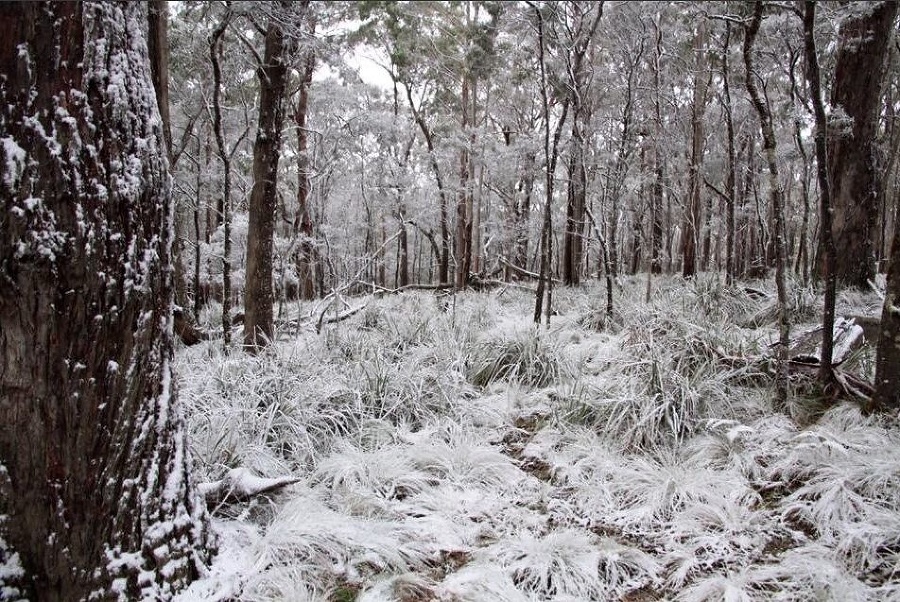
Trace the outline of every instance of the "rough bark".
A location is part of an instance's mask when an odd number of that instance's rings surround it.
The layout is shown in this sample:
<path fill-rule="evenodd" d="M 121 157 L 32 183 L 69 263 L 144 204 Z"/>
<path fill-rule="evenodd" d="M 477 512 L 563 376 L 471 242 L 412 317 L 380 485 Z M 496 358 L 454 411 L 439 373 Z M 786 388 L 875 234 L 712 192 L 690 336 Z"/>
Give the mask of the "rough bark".
<path fill-rule="evenodd" d="M 839 285 L 866 288 L 875 274 L 875 252 L 874 245 L 879 204 L 878 195 L 881 189 L 875 163 L 875 151 L 882 73 L 898 9 L 897 1 L 880 2 L 867 14 L 847 18 L 841 25 L 831 101 L 832 107 L 840 107 L 852 123 L 843 135 L 832 137 L 828 149 L 833 201 L 833 233 L 836 252 L 835 273 Z"/>
<path fill-rule="evenodd" d="M 0 525 L 0 535 L 20 557 L 26 576 L 15 585 L 0 574 L 0 589 L 19 586 L 21 595 L 36 600 L 168 599 L 194 577 L 207 555 L 206 514 L 192 487 L 185 427 L 172 384 L 172 199 L 161 123 L 151 78 L 147 44 L 147 7 L 144 3 L 0 3 L 0 71 L 6 75 L 0 91 L 0 423 L 0 514 L 11 517 Z"/>
<path fill-rule="evenodd" d="M 580 281 L 580 274 L 583 256 L 583 247 L 587 185 L 587 177 L 584 160 L 584 151 L 586 143 L 583 121 L 587 121 L 590 112 L 579 106 L 573 109 L 572 148 L 569 160 L 566 217 L 563 252 L 563 282 L 567 285 L 578 285 Z"/>
<path fill-rule="evenodd" d="M 249 352 L 254 353 L 269 343 L 274 337 L 273 244 L 277 198 L 277 182 L 281 145 L 281 133 L 285 112 L 285 90 L 288 72 L 285 62 L 285 38 L 281 25 L 272 19 L 266 28 L 263 63 L 257 66 L 257 74 L 260 85 L 259 114 L 253 161 L 253 186 L 250 197 L 245 292 L 244 348 Z"/>

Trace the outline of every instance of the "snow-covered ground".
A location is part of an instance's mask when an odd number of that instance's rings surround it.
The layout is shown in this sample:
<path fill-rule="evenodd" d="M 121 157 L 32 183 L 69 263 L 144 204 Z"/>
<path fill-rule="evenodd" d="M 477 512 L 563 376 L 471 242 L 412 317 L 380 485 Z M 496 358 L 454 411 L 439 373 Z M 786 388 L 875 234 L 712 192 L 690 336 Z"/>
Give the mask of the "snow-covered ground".
<path fill-rule="evenodd" d="M 418 291 L 371 300 L 359 314 L 314 333 L 314 321 L 289 331 L 262 357 L 222 353 L 219 340 L 178 351 L 179 393 L 189 415 L 197 481 L 215 481 L 242 467 L 261 477 L 300 479 L 280 492 L 213 509 L 220 551 L 208 574 L 178 598 L 183 602 L 223 600 L 433 601 L 736 600 L 900 600 L 900 431 L 895 417 L 865 417 L 852 402 L 823 409 L 809 384 L 798 383 L 786 411 L 773 410 L 771 379 L 759 360 L 776 338 L 769 321 L 773 301 L 742 288 L 728 289 L 711 275 L 686 284 L 679 279 L 654 279 L 650 303 L 644 303 L 645 279 L 626 279 L 617 295 L 617 319 L 604 319 L 605 293 L 599 284 L 554 291 L 555 314 L 549 329 L 532 326 L 533 296 L 517 288 L 444 296 Z M 818 314 L 816 295 L 797 286 L 795 319 L 811 325 Z M 840 298 L 842 313 L 878 314 L 878 299 L 856 294 Z M 871 369 L 871 351 L 861 350 L 843 367 L 864 374 Z M 309 314 L 318 306 L 309 302 L 298 309 Z"/>

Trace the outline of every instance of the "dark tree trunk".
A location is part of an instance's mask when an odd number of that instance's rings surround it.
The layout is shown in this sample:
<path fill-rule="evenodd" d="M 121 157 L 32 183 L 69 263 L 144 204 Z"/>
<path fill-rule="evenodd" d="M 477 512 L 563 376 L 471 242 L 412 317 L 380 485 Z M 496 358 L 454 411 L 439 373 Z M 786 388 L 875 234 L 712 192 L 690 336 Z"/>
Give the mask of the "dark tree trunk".
<path fill-rule="evenodd" d="M 881 189 L 875 163 L 875 149 L 883 65 L 889 49 L 898 2 L 880 2 L 867 15 L 849 17 L 841 24 L 831 105 L 842 108 L 853 124 L 845 135 L 831 137 L 828 152 L 832 189 L 834 242 L 836 250 L 835 274 L 839 285 L 866 288 L 875 274 L 875 252 L 874 245 L 879 204 L 878 195 Z"/>
<path fill-rule="evenodd" d="M 220 209 L 217 214 L 222 220 L 224 239 L 224 249 L 222 261 L 223 293 L 222 306 L 222 324 L 224 348 L 227 353 L 231 344 L 231 256 L 231 156 L 225 142 L 221 111 L 221 97 L 222 79 L 219 59 L 222 51 L 222 38 L 231 18 L 230 10 L 216 26 L 210 37 L 210 58 L 213 70 L 213 95 L 212 102 L 213 124 L 217 153 L 223 165 L 223 191 L 219 201 Z"/>
<path fill-rule="evenodd" d="M 281 26 L 273 20 L 267 27 L 263 63 L 257 67 L 260 91 L 258 127 L 254 147 L 253 170 L 254 183 L 250 197 L 245 291 L 244 344 L 246 350 L 253 353 L 268 344 L 274 336 L 273 295 L 273 247 L 274 225 L 277 206 L 277 181 L 281 142 L 281 133 L 285 111 L 285 90 L 287 75 L 285 60 L 285 39 Z"/>
<path fill-rule="evenodd" d="M 568 172 L 569 180 L 567 193 L 566 222 L 563 251 L 563 282 L 567 285 L 578 285 L 580 281 L 580 273 L 583 256 L 583 241 L 584 235 L 587 179 L 584 158 L 585 139 L 582 121 L 587 119 L 588 112 L 583 107 L 576 107 L 573 112 L 572 149 L 569 161 Z"/>
<path fill-rule="evenodd" d="M 887 285 L 881 319 L 881 332 L 877 349 L 876 360 L 875 393 L 873 400 L 874 408 L 896 411 L 900 406 L 900 230 L 895 225 L 887 274 Z"/>
<path fill-rule="evenodd" d="M 726 22 L 726 33 L 722 51 L 723 103 L 726 125 L 727 156 L 726 199 L 726 253 L 725 268 L 727 285 L 733 285 L 735 277 L 735 259 L 734 255 L 735 243 L 735 204 L 737 180 L 737 173 L 734 126 L 732 102 L 730 91 L 730 72 L 727 58 L 730 46 L 731 34 L 731 24 Z"/>
<path fill-rule="evenodd" d="M 172 385 L 171 198 L 165 150 L 147 56 L 147 7 L 144 3 L 0 3 L 0 71 L 6 75 L 0 95 L 0 281 L 0 511 L 0 535 L 19 558 L 26 575 L 17 584 L 0 574 L 0 595 L 45 600 L 168 599 L 195 576 L 207 553 L 205 505 L 193 494 L 185 427 Z"/>
<path fill-rule="evenodd" d="M 664 169 L 662 161 L 662 153 L 657 148 L 655 151 L 655 175 L 653 184 L 651 206 L 652 223 L 651 226 L 651 272 L 654 274 L 662 274 L 662 251 L 664 234 L 663 221 L 663 191 Z"/>
<path fill-rule="evenodd" d="M 820 247 L 822 251 L 823 273 L 825 281 L 822 339 L 819 378 L 825 386 L 832 384 L 834 377 L 832 366 L 836 287 L 835 260 L 835 249 L 832 233 L 832 206 L 827 149 L 827 120 L 821 93 L 820 72 L 814 34 L 815 10 L 815 2 L 808 0 L 804 3 L 804 44 L 807 67 L 807 79 L 815 120 L 815 143 L 818 181 L 820 194 Z M 798 133 L 797 144 L 801 143 Z"/>

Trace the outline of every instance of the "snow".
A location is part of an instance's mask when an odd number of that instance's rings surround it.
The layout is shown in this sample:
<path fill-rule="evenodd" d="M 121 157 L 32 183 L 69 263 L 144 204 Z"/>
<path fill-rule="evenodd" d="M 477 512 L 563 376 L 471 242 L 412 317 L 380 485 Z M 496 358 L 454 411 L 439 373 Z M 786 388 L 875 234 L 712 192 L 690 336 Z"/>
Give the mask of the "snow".
<path fill-rule="evenodd" d="M 180 394 L 189 409 L 195 465 L 207 491 L 224 485 L 253 492 L 291 475 L 293 485 L 216 506 L 214 514 L 220 552 L 206 576 L 176 598 L 182 602 L 214 600 L 326 600 L 351 593 L 359 601 L 440 600 L 512 600 L 723 599 L 883 599 L 898 592 L 893 574 L 900 559 L 893 551 L 900 534 L 900 436 L 890 418 L 866 417 L 851 404 L 840 404 L 811 424 L 800 424 L 802 399 L 794 400 L 789 415 L 774 412 L 768 387 L 744 384 L 717 366 L 709 348 L 730 356 L 763 349 L 775 325 L 751 331 L 733 325 L 765 304 L 730 290 L 723 305 L 707 303 L 701 286 L 661 279 L 649 304 L 640 301 L 647 283 L 626 279 L 620 305 L 624 324 L 617 330 L 598 332 L 580 326 L 604 296 L 600 288 L 556 291 L 557 316 L 549 330 L 528 325 L 533 299 L 516 291 L 459 294 L 449 313 L 431 295 L 415 293 L 372 300 L 360 314 L 316 332 L 291 329 L 263 356 L 222 355 L 219 340 L 180 350 L 176 359 Z M 665 407 L 671 419 L 660 419 L 658 407 Z"/>
<path fill-rule="evenodd" d="M 3 182 L 7 188 L 11 190 L 15 188 L 25 168 L 26 152 L 16 142 L 13 138 L 7 136 L 0 138 L 0 150 L 6 161 L 3 172 Z"/>

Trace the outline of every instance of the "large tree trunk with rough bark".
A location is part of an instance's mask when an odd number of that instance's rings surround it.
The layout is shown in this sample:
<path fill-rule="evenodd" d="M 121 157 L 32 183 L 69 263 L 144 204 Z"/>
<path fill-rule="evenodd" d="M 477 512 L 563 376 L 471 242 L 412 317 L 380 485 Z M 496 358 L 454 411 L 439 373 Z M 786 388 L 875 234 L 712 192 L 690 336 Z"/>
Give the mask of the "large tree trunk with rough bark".
<path fill-rule="evenodd" d="M 254 146 L 253 172 L 254 182 L 250 198 L 245 291 L 244 346 L 251 353 L 268 344 L 274 335 L 273 294 L 273 242 L 277 201 L 277 179 L 281 145 L 281 133 L 285 112 L 285 89 L 288 75 L 285 60 L 285 38 L 281 26 L 273 19 L 267 26 L 263 63 L 256 68 L 260 86 L 259 114 L 256 140 Z"/>
<path fill-rule="evenodd" d="M 874 243 L 879 204 L 878 196 L 881 189 L 875 163 L 875 148 L 883 64 L 888 53 L 898 2 L 890 1 L 878 4 L 867 14 L 847 18 L 841 26 L 831 103 L 835 107 L 840 107 L 852 122 L 841 135 L 832 136 L 828 150 L 833 202 L 833 228 L 836 253 L 835 274 L 839 285 L 866 288 L 875 274 L 875 258 Z"/>
<path fill-rule="evenodd" d="M 25 574 L 0 573 L 0 592 L 14 598 L 13 589 L 34 600 L 168 599 L 193 578 L 207 553 L 205 505 L 193 493 L 183 419 L 172 384 L 172 202 L 161 123 L 150 74 L 147 44 L 147 7 L 144 3 L 0 3 L 0 70 L 6 77 L 0 92 L 0 440 L 0 514 L 10 517 L 0 524 L 0 536 L 19 557 Z"/>

